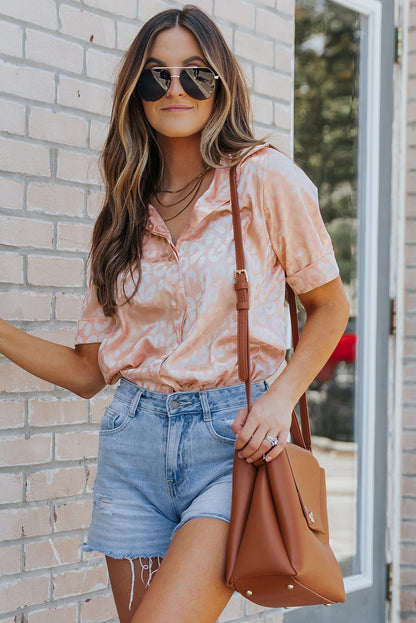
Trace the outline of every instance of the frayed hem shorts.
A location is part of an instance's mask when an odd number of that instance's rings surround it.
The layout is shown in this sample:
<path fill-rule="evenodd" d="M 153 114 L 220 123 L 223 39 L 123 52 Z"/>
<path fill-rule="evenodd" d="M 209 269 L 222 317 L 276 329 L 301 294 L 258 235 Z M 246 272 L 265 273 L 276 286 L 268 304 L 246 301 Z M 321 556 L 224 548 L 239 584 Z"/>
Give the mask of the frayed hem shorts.
<path fill-rule="evenodd" d="M 202 391 L 166 393 L 148 391 L 122 378 L 112 402 L 101 419 L 97 474 L 94 485 L 94 499 L 92 519 L 84 551 L 98 551 L 116 559 L 151 558 L 164 557 L 175 532 L 189 520 L 198 517 L 211 517 L 229 522 L 231 506 L 232 476 L 235 437 L 231 427 L 238 411 L 246 405 L 245 386 L 241 385 Z M 268 389 L 265 381 L 252 384 L 252 399 L 256 400 Z"/>

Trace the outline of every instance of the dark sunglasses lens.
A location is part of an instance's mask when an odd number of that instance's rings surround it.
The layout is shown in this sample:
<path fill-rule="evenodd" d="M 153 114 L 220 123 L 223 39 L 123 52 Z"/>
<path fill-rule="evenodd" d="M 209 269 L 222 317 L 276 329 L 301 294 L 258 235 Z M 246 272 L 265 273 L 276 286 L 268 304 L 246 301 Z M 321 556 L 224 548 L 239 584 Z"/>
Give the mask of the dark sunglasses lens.
<path fill-rule="evenodd" d="M 169 88 L 171 80 L 169 71 L 162 69 L 144 69 L 140 77 L 137 86 L 140 97 L 144 100 L 153 102 L 162 98 L 166 93 Z"/>
<path fill-rule="evenodd" d="M 209 68 L 184 68 L 180 74 L 180 83 L 187 94 L 194 99 L 201 100 L 208 99 L 213 93 L 215 86 L 215 73 Z"/>

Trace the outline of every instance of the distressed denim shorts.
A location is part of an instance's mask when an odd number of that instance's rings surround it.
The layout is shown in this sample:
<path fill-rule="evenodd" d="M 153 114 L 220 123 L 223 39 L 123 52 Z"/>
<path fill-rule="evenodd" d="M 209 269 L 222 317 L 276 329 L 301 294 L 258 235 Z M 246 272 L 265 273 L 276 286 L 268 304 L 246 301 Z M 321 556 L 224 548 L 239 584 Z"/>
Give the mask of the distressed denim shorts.
<path fill-rule="evenodd" d="M 84 551 L 99 551 L 115 559 L 164 557 L 174 533 L 189 520 L 199 517 L 211 517 L 229 522 L 231 505 L 232 471 L 235 437 L 231 427 L 238 411 L 246 405 L 245 386 L 241 385 L 202 391 L 163 393 L 149 391 L 123 379 L 101 421 L 97 476 L 95 480 L 93 514 L 87 542 L 83 547 Z M 259 398 L 268 388 L 264 381 L 252 385 L 252 400 Z"/>

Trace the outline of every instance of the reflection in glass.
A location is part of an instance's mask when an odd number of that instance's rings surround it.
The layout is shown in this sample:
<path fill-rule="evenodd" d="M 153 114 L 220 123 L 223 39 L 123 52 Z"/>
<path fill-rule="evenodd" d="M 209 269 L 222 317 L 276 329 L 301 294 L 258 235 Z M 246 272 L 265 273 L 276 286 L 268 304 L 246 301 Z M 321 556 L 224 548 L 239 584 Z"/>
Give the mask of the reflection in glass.
<path fill-rule="evenodd" d="M 359 572 L 357 532 L 358 427 L 355 420 L 354 402 L 356 387 L 355 370 L 357 296 L 357 192 L 360 181 L 358 173 L 359 105 L 359 59 L 362 30 L 361 18 L 358 13 L 328 0 L 296 0 L 296 11 L 294 133 L 294 159 L 318 187 L 322 215 L 332 239 L 341 275 L 350 303 L 350 319 L 345 333 L 329 361 L 314 381 L 308 394 L 315 455 L 326 470 L 331 542 L 345 576 Z"/>

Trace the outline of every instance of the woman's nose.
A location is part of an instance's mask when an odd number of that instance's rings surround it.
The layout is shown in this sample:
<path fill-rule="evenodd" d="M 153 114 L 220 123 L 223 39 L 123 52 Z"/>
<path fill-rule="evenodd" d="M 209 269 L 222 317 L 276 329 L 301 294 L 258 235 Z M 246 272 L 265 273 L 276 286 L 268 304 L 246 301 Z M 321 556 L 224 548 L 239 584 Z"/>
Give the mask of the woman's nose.
<path fill-rule="evenodd" d="M 183 94 L 184 91 L 179 79 L 179 75 L 175 73 L 175 74 L 171 76 L 171 81 L 167 94 L 174 95 Z"/>

